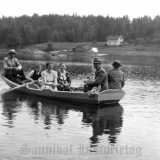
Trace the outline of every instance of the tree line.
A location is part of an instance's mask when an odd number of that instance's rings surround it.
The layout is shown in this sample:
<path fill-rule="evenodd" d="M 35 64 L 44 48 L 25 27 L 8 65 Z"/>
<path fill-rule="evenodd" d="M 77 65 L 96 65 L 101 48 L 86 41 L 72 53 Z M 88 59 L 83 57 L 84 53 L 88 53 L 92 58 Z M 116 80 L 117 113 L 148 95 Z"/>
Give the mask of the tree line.
<path fill-rule="evenodd" d="M 87 16 L 67 15 L 59 15 L 55 14 L 45 15 L 40 16 L 37 14 L 32 15 L 34 16 L 29 16 L 25 15 L 18 17 L 7 17 L 3 16 L 0 20 L 0 46 L 3 46 L 11 48 L 15 47 L 16 48 L 20 47 L 24 47 L 28 45 L 35 44 L 46 43 L 50 41 L 55 42 L 86 42 L 97 41 L 101 42 L 106 41 L 107 36 L 112 35 L 123 35 L 126 41 L 132 40 L 136 40 L 138 38 L 144 38 L 155 34 L 160 33 L 160 16 L 156 16 L 153 20 L 150 16 L 139 17 L 141 18 L 134 18 L 131 22 L 127 15 L 120 18 L 114 18 L 109 16 L 103 17 L 105 16 L 95 16 L 91 15 Z"/>

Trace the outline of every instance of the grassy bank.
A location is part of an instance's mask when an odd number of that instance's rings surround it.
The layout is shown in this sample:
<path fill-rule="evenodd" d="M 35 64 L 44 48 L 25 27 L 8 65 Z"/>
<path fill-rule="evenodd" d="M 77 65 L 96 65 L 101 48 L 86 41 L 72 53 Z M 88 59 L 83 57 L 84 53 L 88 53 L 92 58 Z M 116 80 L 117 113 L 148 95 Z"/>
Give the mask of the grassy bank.
<path fill-rule="evenodd" d="M 121 47 L 108 47 L 106 46 L 106 42 L 97 42 L 96 44 L 92 43 L 87 43 L 92 47 L 97 47 L 99 51 L 99 53 L 113 55 L 118 55 L 137 56 L 141 55 L 146 56 L 160 56 L 160 46 L 158 45 L 145 45 L 135 46 L 131 44 L 128 44 Z M 60 50 L 63 49 L 67 49 L 69 50 L 83 43 L 64 43 L 56 42 L 58 43 L 53 43 L 53 44 L 55 48 Z M 28 47 L 28 48 L 41 50 L 45 50 L 47 46 L 47 43 L 43 43 L 45 44 L 40 44 L 29 46 Z"/>
<path fill-rule="evenodd" d="M 95 47 L 98 48 L 98 53 L 100 54 L 113 55 L 130 56 L 152 56 L 152 57 L 156 56 L 160 56 L 160 45 L 156 45 L 152 44 L 153 45 L 147 45 L 135 46 L 131 44 L 128 44 L 121 47 L 110 47 L 106 46 L 106 42 L 97 42 L 96 44 L 91 42 L 90 43 L 84 42 L 83 41 L 83 44 L 86 43 L 90 45 L 91 47 Z M 47 43 L 42 43 L 44 44 L 39 44 L 27 46 L 25 49 L 19 49 L 18 48 L 17 53 L 21 54 L 21 53 L 25 54 L 29 53 L 33 53 L 39 51 L 45 51 L 45 50 L 47 47 Z M 53 43 L 55 50 L 63 50 L 65 49 L 69 51 L 65 52 L 62 52 L 62 54 L 67 54 L 75 47 L 82 43 L 71 43 L 63 42 L 65 43 L 57 42 L 55 43 Z M 0 54 L 8 53 L 8 50 L 10 49 L 0 49 Z M 80 52 L 75 52 L 73 53 L 79 55 Z M 86 54 L 84 52 L 80 54 Z M 61 54 L 61 52 L 58 53 Z M 48 53 L 43 53 L 46 54 Z"/>
<path fill-rule="evenodd" d="M 160 47 L 157 45 L 150 45 L 138 46 L 128 45 L 121 47 L 109 47 L 105 46 L 106 42 L 99 42 L 96 44 L 91 43 L 89 44 L 93 47 L 97 47 L 99 49 L 99 53 L 98 56 L 100 56 L 103 64 L 111 64 L 114 60 L 118 59 L 123 63 L 121 64 L 132 65 L 153 66 L 160 66 Z M 63 54 L 69 54 L 66 56 L 62 57 L 61 55 L 53 56 L 46 53 L 42 54 L 32 54 L 32 51 L 30 54 L 26 53 L 22 54 L 17 53 L 17 58 L 20 60 L 25 60 L 21 62 L 25 64 L 25 65 L 29 65 L 24 63 L 26 60 L 28 64 L 28 60 L 33 61 L 35 61 L 34 63 L 38 63 L 36 61 L 44 61 L 43 64 L 46 61 L 52 61 L 58 65 L 61 61 L 73 64 L 72 62 L 78 62 L 87 63 L 91 63 L 91 62 L 93 58 L 96 54 L 95 53 L 75 52 L 70 52 L 70 54 L 63 52 Z M 81 43 L 54 43 L 55 46 L 61 48 L 59 49 L 65 48 L 69 49 L 73 48 L 79 44 Z M 30 46 L 25 50 L 29 50 L 33 51 L 34 49 L 39 50 L 44 50 L 48 44 L 44 43 L 46 44 L 39 44 Z M 3 53 L 5 52 L 5 54 L 1 54 L 0 55 L 2 61 L 4 57 L 8 55 L 7 52 L 8 50 L 3 49 Z M 21 49 L 17 51 L 21 53 Z M 26 67 L 28 68 L 32 68 L 31 66 Z M 140 48 L 141 46 L 141 51 L 139 50 Z M 103 56 L 99 55 L 103 54 Z M 81 70 L 78 71 L 81 72 Z"/>

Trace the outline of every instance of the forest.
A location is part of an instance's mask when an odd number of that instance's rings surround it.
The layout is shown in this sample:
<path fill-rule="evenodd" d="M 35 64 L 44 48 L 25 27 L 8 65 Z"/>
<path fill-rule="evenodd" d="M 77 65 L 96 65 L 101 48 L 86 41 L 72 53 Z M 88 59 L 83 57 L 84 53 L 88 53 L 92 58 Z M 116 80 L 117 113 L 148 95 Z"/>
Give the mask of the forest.
<path fill-rule="evenodd" d="M 28 45 L 45 43 L 52 42 L 94 42 L 92 41 L 100 42 L 104 42 L 109 35 L 123 35 L 124 39 L 129 42 L 133 40 L 141 39 L 145 39 L 146 37 L 150 37 L 154 35 L 159 35 L 160 31 L 160 16 L 155 16 L 153 20 L 150 16 L 139 17 L 141 18 L 135 18 L 131 21 L 127 15 L 118 18 L 114 18 L 109 16 L 103 17 L 105 16 L 95 16 L 91 15 L 87 16 L 79 16 L 75 14 L 71 16 L 72 15 L 62 15 L 52 14 L 39 16 L 38 14 L 33 14 L 35 15 L 29 16 L 25 15 L 17 17 L 7 17 L 3 16 L 0 20 L 0 46 L 1 48 L 5 47 L 10 48 L 22 48 Z M 159 43 L 160 41 L 159 39 L 154 43 Z M 149 39 L 147 39 L 149 44 Z"/>

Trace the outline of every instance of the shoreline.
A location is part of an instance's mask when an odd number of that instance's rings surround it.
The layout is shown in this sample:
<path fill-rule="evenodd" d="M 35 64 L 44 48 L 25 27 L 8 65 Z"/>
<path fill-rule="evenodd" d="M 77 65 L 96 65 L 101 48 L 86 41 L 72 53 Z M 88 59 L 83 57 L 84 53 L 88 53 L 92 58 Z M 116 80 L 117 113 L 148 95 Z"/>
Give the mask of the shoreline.
<path fill-rule="evenodd" d="M 60 62 L 75 64 L 79 64 L 77 63 L 84 64 L 91 64 L 92 62 L 93 57 L 99 56 L 102 60 L 102 64 L 110 64 L 115 60 L 120 60 L 122 64 L 127 65 L 131 65 L 152 66 L 160 66 L 160 46 L 158 45 L 147 45 L 135 46 L 132 44 L 125 45 L 121 47 L 109 47 L 105 46 L 106 42 L 97 42 L 97 44 L 90 42 L 91 43 L 87 43 L 92 47 L 97 47 L 98 49 L 98 53 L 90 52 L 75 52 L 71 51 L 61 52 L 55 56 L 53 56 L 47 53 L 41 54 L 37 54 L 33 52 L 32 51 L 35 50 L 41 50 L 41 51 L 45 49 L 47 45 L 47 43 L 43 44 L 39 44 L 26 47 L 26 50 L 30 51 L 31 52 L 23 52 L 25 49 L 21 49 L 17 50 L 17 58 L 22 62 L 28 61 L 37 62 L 35 61 L 41 62 L 52 61 L 55 63 L 62 63 Z M 57 42 L 53 44 L 55 45 L 54 46 L 61 49 L 67 48 L 69 50 L 81 43 L 63 43 Z M 2 62 L 4 57 L 8 56 L 7 51 L 7 49 L 0 49 L 1 54 L 0 55 L 0 62 Z M 135 50 L 138 48 L 142 48 L 144 50 L 139 51 Z"/>
<path fill-rule="evenodd" d="M 123 65 L 131 65 L 148 66 L 156 66 L 160 67 L 160 56 L 144 56 L 142 55 L 138 56 L 134 56 L 126 55 L 128 56 L 120 55 L 108 55 L 104 56 L 100 56 L 100 57 L 102 61 L 102 65 L 111 65 L 111 63 L 115 60 L 120 60 Z M 45 64 L 45 62 L 50 61 L 51 61 L 57 65 L 63 62 L 69 65 L 92 65 L 92 62 L 93 56 L 88 58 L 91 58 L 87 61 L 83 61 L 86 57 L 87 60 L 88 56 L 83 56 L 82 55 L 82 59 L 77 59 L 76 61 L 76 59 L 72 61 L 67 60 L 62 61 L 58 61 L 53 59 L 47 60 L 32 60 L 26 59 L 28 60 L 23 60 L 18 58 L 20 62 L 25 63 L 25 62 L 30 63 L 35 63 L 36 61 L 36 65 L 38 63 Z M 3 60 L 0 60 L 0 70 L 2 67 Z M 78 55 L 74 56 L 79 58 L 79 56 Z M 81 61 L 79 60 L 83 60 Z"/>

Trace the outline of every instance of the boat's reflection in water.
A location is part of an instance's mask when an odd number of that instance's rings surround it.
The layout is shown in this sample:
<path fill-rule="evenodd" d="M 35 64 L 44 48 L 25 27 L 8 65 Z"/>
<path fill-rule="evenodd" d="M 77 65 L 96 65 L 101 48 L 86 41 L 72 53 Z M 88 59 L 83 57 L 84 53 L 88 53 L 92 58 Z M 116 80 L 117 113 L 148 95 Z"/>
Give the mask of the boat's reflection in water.
<path fill-rule="evenodd" d="M 39 121 L 43 119 L 43 123 L 44 129 L 50 129 L 53 127 L 52 124 L 58 124 L 58 126 L 62 126 L 62 128 L 65 123 L 65 120 L 69 118 L 72 111 L 80 113 L 80 114 L 82 118 L 81 123 L 82 127 L 92 127 L 92 135 L 90 138 L 90 142 L 91 146 L 95 144 L 99 143 L 99 137 L 106 134 L 109 143 L 116 143 L 117 141 L 117 137 L 121 130 L 123 123 L 123 107 L 119 104 L 107 104 L 99 106 L 92 105 L 78 104 L 74 104 L 70 102 L 68 103 L 61 101 L 56 101 L 49 99 L 28 95 L 27 96 L 20 93 L 9 93 L 9 92 L 2 95 L 3 113 L 2 113 L 6 118 L 7 116 L 8 123 L 8 127 L 14 127 L 14 119 L 15 121 L 17 114 L 15 113 L 22 112 L 28 112 L 27 114 L 31 115 L 32 119 L 34 119 L 34 124 L 39 124 Z M 25 110 L 22 111 L 22 108 L 28 108 L 24 111 Z"/>
<path fill-rule="evenodd" d="M 121 131 L 122 126 L 123 122 L 122 113 L 123 115 L 123 109 L 121 105 L 119 104 L 113 104 L 111 105 L 103 105 L 103 108 L 102 106 L 97 109 L 93 110 L 92 109 L 87 112 L 83 112 L 83 122 L 86 123 L 90 123 L 93 129 L 93 135 L 90 139 L 92 144 L 95 144 L 99 142 L 98 136 L 100 136 L 104 134 L 107 134 L 108 136 L 109 143 L 116 143 L 117 139 L 117 136 Z"/>

